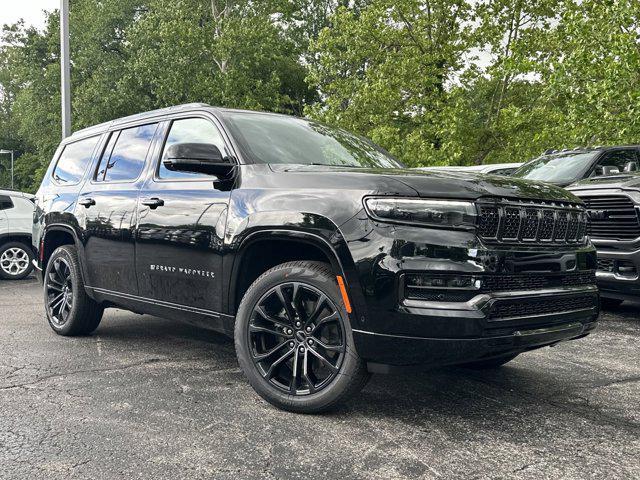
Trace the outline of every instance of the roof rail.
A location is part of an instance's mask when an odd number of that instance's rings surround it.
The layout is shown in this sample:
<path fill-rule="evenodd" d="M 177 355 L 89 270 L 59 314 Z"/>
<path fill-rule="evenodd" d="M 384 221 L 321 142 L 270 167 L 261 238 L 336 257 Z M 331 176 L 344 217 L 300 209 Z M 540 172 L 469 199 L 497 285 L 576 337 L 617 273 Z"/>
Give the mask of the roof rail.
<path fill-rule="evenodd" d="M 164 114 L 172 113 L 176 111 L 185 110 L 201 107 L 210 107 L 210 104 L 199 102 L 183 104 L 147 111 L 134 114 L 127 116 L 114 119 L 109 121 L 94 125 L 78 130 L 72 134 L 72 136 L 101 127 L 106 128 L 115 123 L 126 123 L 140 118 L 156 116 Z"/>

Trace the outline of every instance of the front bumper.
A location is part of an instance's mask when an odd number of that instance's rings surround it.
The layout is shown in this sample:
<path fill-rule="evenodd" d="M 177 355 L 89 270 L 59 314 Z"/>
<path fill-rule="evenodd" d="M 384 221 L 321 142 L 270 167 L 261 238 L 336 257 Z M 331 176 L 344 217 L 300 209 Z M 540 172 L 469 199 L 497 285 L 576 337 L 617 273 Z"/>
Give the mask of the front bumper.
<path fill-rule="evenodd" d="M 425 333 L 430 331 L 434 336 L 403 335 L 378 333 L 354 329 L 354 339 L 357 351 L 370 365 L 370 370 L 382 372 L 391 366 L 408 365 L 452 365 L 530 350 L 585 336 L 595 329 L 599 312 L 599 301 L 597 288 L 593 286 L 588 288 L 539 291 L 535 292 L 502 292 L 489 295 L 483 295 L 462 304 L 451 303 L 434 306 L 435 302 L 404 301 L 405 307 L 400 309 L 390 319 L 397 322 L 417 321 L 421 323 Z M 506 301 L 524 303 L 533 301 L 540 305 L 559 304 L 569 305 L 577 298 L 592 298 L 592 304 L 566 309 L 561 312 L 521 315 L 496 319 L 491 318 L 491 313 L 498 302 Z M 448 331 L 448 337 L 443 336 Z"/>
<path fill-rule="evenodd" d="M 486 245 L 472 233 L 443 231 L 420 228 L 376 225 L 372 230 L 353 239 L 349 244 L 356 264 L 355 276 L 350 276 L 352 289 L 352 302 L 356 308 L 351 322 L 356 350 L 370 365 L 406 366 L 411 365 L 452 365 L 524 351 L 584 336 L 595 328 L 600 308 L 599 295 L 595 280 L 596 252 L 591 244 L 558 247 L 534 245 Z M 479 290 L 466 297 L 422 295 L 409 295 L 403 279 L 409 276 L 453 276 L 483 279 Z M 565 282 L 564 277 L 583 277 L 580 281 Z M 556 278 L 547 282 L 543 277 Z"/>
<path fill-rule="evenodd" d="M 624 300 L 636 300 L 640 299 L 640 277 L 638 272 L 640 272 L 640 250 L 628 251 L 611 251 L 598 249 L 598 269 L 596 272 L 597 283 L 603 297 Z"/>
<path fill-rule="evenodd" d="M 43 272 L 38 261 L 38 260 L 35 259 L 31 261 L 34 268 L 35 275 L 37 279 L 40 283 L 43 283 Z"/>

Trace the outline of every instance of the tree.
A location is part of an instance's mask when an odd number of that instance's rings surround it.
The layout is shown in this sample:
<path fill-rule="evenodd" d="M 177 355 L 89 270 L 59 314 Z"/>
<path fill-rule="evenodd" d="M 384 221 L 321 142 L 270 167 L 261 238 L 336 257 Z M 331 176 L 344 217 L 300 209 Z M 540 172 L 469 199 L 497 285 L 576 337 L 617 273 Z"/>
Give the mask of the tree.
<path fill-rule="evenodd" d="M 440 120 L 448 98 L 447 87 L 462 64 L 462 54 L 469 48 L 465 23 L 469 18 L 470 8 L 465 1 L 377 0 L 358 11 L 340 7 L 332 20 L 332 28 L 325 28 L 311 47 L 315 60 L 312 64 L 309 80 L 318 88 L 323 102 L 308 109 L 311 115 L 369 136 L 410 164 L 416 165 L 428 158 L 434 158 L 439 162 L 447 161 L 447 155 L 440 149 L 443 139 Z"/>

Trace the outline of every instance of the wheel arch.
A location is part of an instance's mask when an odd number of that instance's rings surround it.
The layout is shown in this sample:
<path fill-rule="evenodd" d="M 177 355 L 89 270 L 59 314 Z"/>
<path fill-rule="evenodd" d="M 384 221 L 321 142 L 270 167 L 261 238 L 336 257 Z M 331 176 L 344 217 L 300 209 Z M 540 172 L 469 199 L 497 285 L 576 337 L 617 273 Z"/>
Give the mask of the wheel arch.
<path fill-rule="evenodd" d="M 279 264 L 289 261 L 299 260 L 322 261 L 329 263 L 335 275 L 340 275 L 346 280 L 345 268 L 350 258 L 346 244 L 340 235 L 329 240 L 318 234 L 306 231 L 279 228 L 277 229 L 263 229 L 253 232 L 245 237 L 241 243 L 234 258 L 229 279 L 228 311 L 234 316 L 244 294 L 254 280 L 267 270 Z M 264 255 L 265 251 L 269 251 L 272 255 Z"/>
<path fill-rule="evenodd" d="M 45 271 L 48 262 L 55 249 L 64 245 L 74 245 L 77 249 L 80 244 L 76 233 L 71 227 L 64 225 L 54 224 L 46 227 L 41 238 L 38 255 L 42 271 Z"/>
<path fill-rule="evenodd" d="M 32 237 L 29 233 L 7 233 L 3 234 L 0 234 L 0 247 L 6 243 L 13 242 L 19 242 L 24 243 L 28 246 L 35 252 L 31 241 Z"/>

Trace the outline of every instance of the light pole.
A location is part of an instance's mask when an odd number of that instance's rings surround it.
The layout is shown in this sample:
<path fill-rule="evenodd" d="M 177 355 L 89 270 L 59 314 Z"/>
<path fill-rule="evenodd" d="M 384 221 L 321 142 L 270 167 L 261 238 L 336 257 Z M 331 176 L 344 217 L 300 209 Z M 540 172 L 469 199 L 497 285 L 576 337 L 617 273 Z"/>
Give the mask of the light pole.
<path fill-rule="evenodd" d="M 62 140 L 71 134 L 71 120 L 70 87 L 69 31 L 69 0 L 60 0 L 60 22 L 61 74 L 61 96 L 62 118 Z"/>
<path fill-rule="evenodd" d="M 14 189 L 14 152 L 15 151 L 11 150 L 0 149 L 0 154 L 10 154 L 11 156 L 11 189 Z"/>

